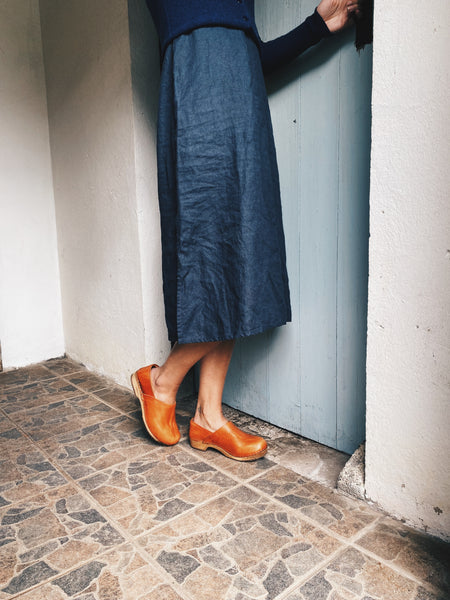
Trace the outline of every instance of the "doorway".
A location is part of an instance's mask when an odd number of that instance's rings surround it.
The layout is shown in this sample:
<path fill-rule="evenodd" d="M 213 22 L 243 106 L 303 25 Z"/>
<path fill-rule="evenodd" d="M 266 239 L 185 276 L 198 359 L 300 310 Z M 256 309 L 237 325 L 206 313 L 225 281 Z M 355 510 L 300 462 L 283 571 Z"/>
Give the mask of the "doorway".
<path fill-rule="evenodd" d="M 224 397 L 225 403 L 283 428 L 342 451 L 352 453 L 365 438 L 365 371 L 368 267 L 369 203 L 372 49 L 368 47 L 358 55 L 353 44 L 353 32 L 349 31 L 321 44 L 267 81 L 279 165 L 293 320 L 286 326 L 260 335 L 238 341 L 228 375 Z M 313 12 L 316 3 L 310 1 L 274 3 L 269 0 L 261 0 L 256 3 L 258 25 L 262 39 L 271 39 L 286 32 Z"/>

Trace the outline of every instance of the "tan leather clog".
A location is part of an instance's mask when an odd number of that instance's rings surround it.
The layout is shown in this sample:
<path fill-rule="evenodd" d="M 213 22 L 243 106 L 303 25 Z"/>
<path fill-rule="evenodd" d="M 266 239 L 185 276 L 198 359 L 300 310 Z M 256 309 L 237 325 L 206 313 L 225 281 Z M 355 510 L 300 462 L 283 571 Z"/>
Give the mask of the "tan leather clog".
<path fill-rule="evenodd" d="M 170 405 L 159 400 L 155 397 L 151 383 L 150 374 L 151 368 L 159 366 L 155 364 L 138 369 L 131 377 L 131 382 L 135 393 L 140 401 L 143 421 L 148 432 L 153 439 L 158 442 L 165 445 L 174 445 L 179 441 L 180 435 L 175 416 L 175 404 Z M 144 394 L 143 386 L 149 392 Z"/>
<path fill-rule="evenodd" d="M 216 449 L 227 457 L 240 461 L 250 461 L 258 459 L 264 456 L 267 451 L 267 443 L 263 438 L 243 432 L 229 421 L 215 432 L 211 432 L 196 424 L 193 419 L 190 422 L 189 438 L 192 447 L 196 449 L 204 451 L 210 448 Z"/>

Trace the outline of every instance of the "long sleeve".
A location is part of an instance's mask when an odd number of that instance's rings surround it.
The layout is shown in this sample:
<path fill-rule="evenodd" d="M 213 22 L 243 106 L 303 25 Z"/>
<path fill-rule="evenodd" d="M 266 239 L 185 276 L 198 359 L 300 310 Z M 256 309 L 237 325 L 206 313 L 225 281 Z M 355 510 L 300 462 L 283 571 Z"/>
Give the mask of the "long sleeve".
<path fill-rule="evenodd" d="M 269 73 L 286 64 L 294 59 L 306 50 L 317 43 L 322 39 L 332 35 L 319 13 L 316 11 L 300 25 L 288 33 L 276 39 L 266 42 L 260 42 L 261 58 L 264 72 Z"/>

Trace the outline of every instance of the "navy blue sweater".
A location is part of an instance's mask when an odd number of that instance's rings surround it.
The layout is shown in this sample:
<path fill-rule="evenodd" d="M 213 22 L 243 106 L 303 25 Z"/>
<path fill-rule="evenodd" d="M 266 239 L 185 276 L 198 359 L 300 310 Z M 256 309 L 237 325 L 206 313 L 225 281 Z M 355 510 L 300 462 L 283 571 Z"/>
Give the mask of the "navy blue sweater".
<path fill-rule="evenodd" d="M 300 25 L 285 35 L 268 42 L 262 42 L 256 27 L 254 11 L 254 0 L 146 0 L 156 26 L 160 41 L 162 55 L 172 40 L 180 35 L 201 27 L 220 26 L 241 29 L 249 33 L 259 46 L 263 68 L 265 72 L 269 72 L 290 61 L 323 38 L 331 35 L 326 25 L 317 10 Z"/>

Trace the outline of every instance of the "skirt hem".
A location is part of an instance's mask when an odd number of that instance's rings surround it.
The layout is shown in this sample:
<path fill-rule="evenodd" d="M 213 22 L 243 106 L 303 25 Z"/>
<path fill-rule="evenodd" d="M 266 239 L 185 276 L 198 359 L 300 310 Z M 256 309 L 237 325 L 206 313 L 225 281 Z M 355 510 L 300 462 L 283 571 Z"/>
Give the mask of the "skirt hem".
<path fill-rule="evenodd" d="M 263 333 L 264 332 L 285 325 L 291 321 L 291 318 L 286 318 L 275 324 L 264 325 L 249 331 L 239 332 L 234 335 L 227 336 L 227 335 L 218 337 L 216 336 L 191 339 L 183 337 L 176 339 L 169 338 L 169 340 L 172 344 L 175 343 L 181 344 L 196 343 L 219 342 L 243 338 Z"/>

